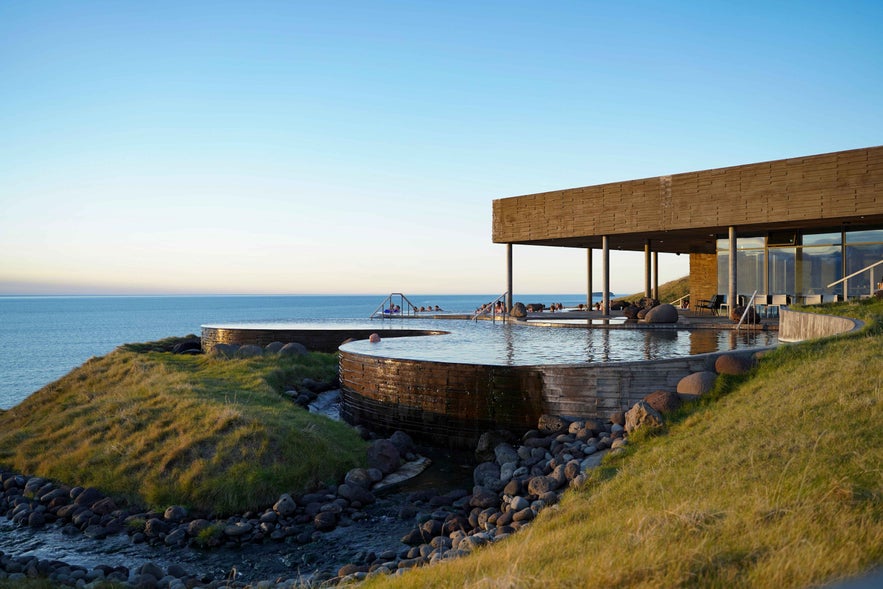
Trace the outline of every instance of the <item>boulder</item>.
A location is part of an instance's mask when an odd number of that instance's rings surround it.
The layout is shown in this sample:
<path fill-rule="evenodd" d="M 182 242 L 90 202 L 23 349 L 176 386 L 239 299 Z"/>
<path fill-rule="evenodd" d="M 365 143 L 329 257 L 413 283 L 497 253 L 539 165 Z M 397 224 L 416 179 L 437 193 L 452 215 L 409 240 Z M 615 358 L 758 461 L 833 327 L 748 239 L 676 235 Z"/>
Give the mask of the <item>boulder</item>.
<path fill-rule="evenodd" d="M 201 351 L 201 344 L 200 340 L 196 339 L 189 339 L 180 342 L 174 345 L 171 351 L 176 354 L 183 354 L 195 351 Z"/>
<path fill-rule="evenodd" d="M 676 392 L 664 391 L 660 390 L 649 394 L 644 397 L 643 401 L 647 402 L 650 406 L 661 414 L 673 412 L 679 408 L 682 403 L 680 396 Z"/>
<path fill-rule="evenodd" d="M 258 357 L 263 355 L 263 347 L 253 344 L 247 344 L 241 346 L 237 352 L 237 356 L 241 358 L 247 358 Z"/>
<path fill-rule="evenodd" d="M 483 462 L 492 461 L 496 459 L 495 449 L 499 444 L 512 441 L 514 437 L 512 433 L 505 430 L 486 431 L 480 436 L 475 449 L 475 457 L 477 462 Z"/>
<path fill-rule="evenodd" d="M 495 460 L 497 464 L 501 465 L 509 463 L 518 463 L 518 454 L 511 444 L 507 443 L 502 443 L 497 445 L 494 449 Z"/>
<path fill-rule="evenodd" d="M 737 354 L 725 354 L 718 357 L 715 363 L 715 369 L 719 374 L 738 375 L 747 373 L 753 367 L 753 360 L 748 356 Z"/>
<path fill-rule="evenodd" d="M 358 502 L 363 506 L 374 502 L 374 497 L 372 493 L 361 486 L 344 483 L 338 487 L 338 495 L 350 502 Z"/>
<path fill-rule="evenodd" d="M 501 490 L 504 485 L 500 477 L 500 466 L 494 462 L 485 462 L 476 466 L 473 472 L 474 485 L 485 487 L 497 491 Z"/>
<path fill-rule="evenodd" d="M 538 476 L 531 478 L 528 484 L 528 494 L 538 496 L 548 492 L 556 490 L 561 485 L 557 478 L 550 476 Z"/>
<path fill-rule="evenodd" d="M 415 452 L 416 448 L 412 439 L 407 433 L 400 431 L 395 431 L 388 439 L 394 444 L 398 450 L 401 456 L 405 456 L 406 454 Z"/>
<path fill-rule="evenodd" d="M 646 402 L 640 401 L 633 406 L 626 414 L 626 419 L 625 430 L 630 433 L 637 429 L 647 427 L 651 428 L 656 427 L 661 427 L 663 423 L 662 415 Z"/>
<path fill-rule="evenodd" d="M 538 423 L 538 430 L 545 435 L 550 435 L 555 434 L 566 433 L 568 430 L 570 422 L 561 417 L 545 414 L 540 416 Z"/>
<path fill-rule="evenodd" d="M 264 347 L 266 353 L 274 354 L 279 353 L 282 348 L 286 345 L 282 342 L 275 341 L 277 342 L 271 342 Z"/>
<path fill-rule="evenodd" d="M 679 317 L 677 308 L 670 304 L 661 304 L 649 310 L 643 319 L 648 323 L 668 324 L 677 322 Z"/>
<path fill-rule="evenodd" d="M 235 344 L 218 343 L 213 346 L 212 350 L 212 354 L 218 356 L 229 359 L 235 357 L 239 349 L 239 345 Z"/>
<path fill-rule="evenodd" d="M 354 468 L 346 473 L 344 480 L 347 484 L 358 486 L 364 489 L 370 489 L 372 485 L 376 482 L 367 469 L 361 468 Z"/>
<path fill-rule="evenodd" d="M 164 512 L 164 519 L 169 522 L 178 523 L 182 521 L 187 515 L 187 511 L 185 507 L 181 506 L 174 505 L 168 507 Z"/>
<path fill-rule="evenodd" d="M 500 501 L 499 495 L 494 491 L 485 487 L 479 486 L 475 486 L 473 489 L 473 493 L 470 499 L 470 506 L 483 509 L 498 506 Z"/>
<path fill-rule="evenodd" d="M 369 467 L 378 469 L 384 474 L 389 474 L 396 471 L 399 467 L 401 458 L 398 449 L 392 442 L 387 439 L 380 439 L 372 442 L 369 446 L 367 452 L 367 460 Z"/>
<path fill-rule="evenodd" d="M 524 304 L 520 302 L 515 302 L 509 312 L 510 316 L 516 318 L 527 318 L 527 310 Z"/>
<path fill-rule="evenodd" d="M 291 342 L 284 345 L 279 351 L 279 355 L 296 356 L 301 356 L 307 354 L 307 350 L 304 345 L 296 342 Z"/>
<path fill-rule="evenodd" d="M 279 516 L 286 517 L 293 515 L 296 511 L 297 505 L 293 498 L 288 494 L 282 494 L 273 506 L 273 511 L 277 513 Z"/>
<path fill-rule="evenodd" d="M 711 391 L 717 378 L 717 373 L 709 371 L 699 371 L 691 374 L 682 378 L 677 385 L 677 393 L 686 399 L 695 398 Z"/>

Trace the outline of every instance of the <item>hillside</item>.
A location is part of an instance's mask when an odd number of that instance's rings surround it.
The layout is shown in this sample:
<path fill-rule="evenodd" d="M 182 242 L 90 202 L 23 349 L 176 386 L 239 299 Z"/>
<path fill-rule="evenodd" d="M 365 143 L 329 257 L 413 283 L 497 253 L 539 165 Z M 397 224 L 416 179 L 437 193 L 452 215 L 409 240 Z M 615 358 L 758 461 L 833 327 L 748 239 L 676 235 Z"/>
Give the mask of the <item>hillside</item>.
<path fill-rule="evenodd" d="M 308 413 L 279 394 L 300 384 L 304 378 L 331 380 L 337 372 L 337 355 L 312 353 L 301 357 L 272 355 L 245 359 L 226 359 L 203 355 L 193 356 L 154 351 L 168 345 L 124 346 L 107 355 L 92 359 L 59 380 L 38 391 L 14 408 L 0 414 L 0 464 L 18 472 L 52 478 L 73 485 L 96 486 L 106 493 L 126 498 L 135 503 L 163 509 L 173 503 L 221 513 L 242 512 L 273 503 L 282 492 L 302 491 L 319 482 L 335 480 L 365 459 L 364 443 L 350 426 Z"/>
<path fill-rule="evenodd" d="M 658 300 L 663 303 L 670 303 L 690 293 L 689 281 L 689 277 L 685 276 L 680 278 L 664 283 L 659 286 L 660 295 Z M 628 302 L 635 302 L 639 300 L 645 295 L 641 292 L 615 299 L 611 302 L 623 301 Z"/>
<path fill-rule="evenodd" d="M 544 511 L 528 529 L 466 557 L 396 577 L 373 579 L 369 587 L 737 587 L 806 588 L 865 572 L 883 561 L 883 389 L 881 352 L 883 341 L 883 300 L 828 308 L 831 314 L 850 314 L 870 323 L 860 334 L 784 347 L 765 356 L 752 375 L 720 378 L 716 392 L 684 409 L 662 435 L 632 437 L 628 453 L 607 462 L 584 487 L 568 493 L 558 507 Z"/>

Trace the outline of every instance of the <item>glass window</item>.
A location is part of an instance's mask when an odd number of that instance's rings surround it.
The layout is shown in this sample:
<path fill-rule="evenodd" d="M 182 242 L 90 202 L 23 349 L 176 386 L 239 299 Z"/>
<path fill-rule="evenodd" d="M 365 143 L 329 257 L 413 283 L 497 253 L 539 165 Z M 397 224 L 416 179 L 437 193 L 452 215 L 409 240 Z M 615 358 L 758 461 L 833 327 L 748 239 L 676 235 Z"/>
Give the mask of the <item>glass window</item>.
<path fill-rule="evenodd" d="M 737 249 L 741 250 L 750 249 L 754 249 L 763 248 L 765 245 L 765 237 L 737 237 Z"/>
<path fill-rule="evenodd" d="M 842 285 L 836 285 L 828 289 L 827 285 L 842 278 L 842 258 L 841 247 L 837 246 L 800 247 L 798 251 L 797 270 L 799 285 L 797 294 L 801 295 L 822 294 L 842 294 Z"/>
<path fill-rule="evenodd" d="M 883 244 L 873 245 L 847 246 L 846 250 L 847 276 L 883 259 Z M 851 297 L 872 294 L 879 282 L 883 281 L 883 265 L 882 265 L 863 272 L 847 281 L 846 295 Z"/>
<path fill-rule="evenodd" d="M 729 251 L 729 241 L 728 237 L 723 239 L 717 239 L 716 243 L 716 247 L 718 251 Z"/>
<path fill-rule="evenodd" d="M 879 242 L 883 242 L 883 229 L 878 230 L 874 230 L 858 231 L 846 232 L 846 243 L 856 243 Z"/>
<path fill-rule="evenodd" d="M 769 248 L 769 294 L 795 294 L 795 268 L 796 248 L 792 247 L 781 247 L 777 248 Z"/>
<path fill-rule="evenodd" d="M 743 293 L 750 294 L 756 290 L 760 293 L 764 293 L 764 249 L 755 249 L 753 250 L 738 251 L 737 256 L 737 289 L 739 293 Z"/>
<path fill-rule="evenodd" d="M 828 233 L 808 234 L 802 235 L 802 244 L 806 246 L 819 245 L 840 245 L 841 243 L 842 236 L 840 232 L 832 232 Z"/>
<path fill-rule="evenodd" d="M 729 254 L 726 250 L 718 253 L 717 258 L 718 270 L 717 291 L 720 295 L 728 292 L 729 272 L 728 266 L 729 262 Z"/>
<path fill-rule="evenodd" d="M 769 233 L 768 240 L 768 244 L 771 246 L 783 246 L 796 245 L 797 241 L 797 235 L 796 231 L 790 230 L 784 231 L 774 231 Z"/>

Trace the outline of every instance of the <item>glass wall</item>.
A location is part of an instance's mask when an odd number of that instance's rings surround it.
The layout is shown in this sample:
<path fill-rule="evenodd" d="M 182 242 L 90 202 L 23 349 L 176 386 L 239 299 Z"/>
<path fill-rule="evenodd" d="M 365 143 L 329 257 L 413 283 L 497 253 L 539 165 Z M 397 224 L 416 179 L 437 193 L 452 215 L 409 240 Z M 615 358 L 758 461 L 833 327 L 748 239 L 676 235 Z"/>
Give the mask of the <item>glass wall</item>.
<path fill-rule="evenodd" d="M 851 273 L 883 259 L 883 228 L 878 230 L 807 232 L 790 230 L 771 232 L 763 236 L 738 236 L 736 245 L 737 291 L 741 294 L 750 294 L 755 290 L 760 294 L 786 294 L 798 299 L 810 295 L 824 295 L 857 296 L 869 294 L 883 286 L 883 265 L 850 279 L 845 290 L 842 283 L 831 287 L 827 286 Z M 717 243 L 718 275 L 718 293 L 727 293 L 728 287 L 729 239 L 719 239 Z"/>

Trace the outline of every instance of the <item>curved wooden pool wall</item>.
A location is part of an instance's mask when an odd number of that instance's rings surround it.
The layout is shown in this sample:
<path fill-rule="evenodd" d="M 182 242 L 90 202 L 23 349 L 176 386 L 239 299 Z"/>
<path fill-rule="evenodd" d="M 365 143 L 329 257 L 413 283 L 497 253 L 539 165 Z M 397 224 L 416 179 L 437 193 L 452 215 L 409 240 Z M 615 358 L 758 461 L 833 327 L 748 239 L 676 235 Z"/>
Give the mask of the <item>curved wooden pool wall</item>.
<path fill-rule="evenodd" d="M 606 419 L 614 412 L 627 410 L 649 393 L 659 390 L 675 391 L 680 379 L 694 372 L 714 369 L 715 359 L 724 354 L 753 355 L 758 349 L 711 353 L 663 360 L 581 364 L 518 366 L 479 365 L 386 358 L 340 350 L 341 414 L 351 424 L 362 424 L 372 430 L 387 433 L 400 429 L 418 440 L 442 446 L 472 450 L 481 434 L 489 430 L 504 429 L 519 434 L 536 427 L 541 414 L 575 417 L 595 417 Z"/>
<path fill-rule="evenodd" d="M 203 352 L 210 353 L 217 344 L 235 344 L 242 345 L 253 344 L 263 346 L 275 342 L 289 343 L 294 342 L 302 344 L 310 351 L 332 353 L 337 352 L 339 346 L 349 339 L 368 339 L 372 333 L 377 333 L 383 338 L 446 334 L 446 331 L 411 329 L 334 328 L 262 329 L 243 327 L 220 327 L 202 326 L 201 331 L 201 344 Z"/>

